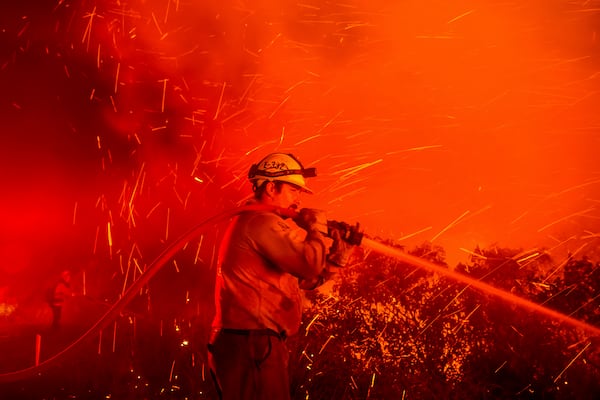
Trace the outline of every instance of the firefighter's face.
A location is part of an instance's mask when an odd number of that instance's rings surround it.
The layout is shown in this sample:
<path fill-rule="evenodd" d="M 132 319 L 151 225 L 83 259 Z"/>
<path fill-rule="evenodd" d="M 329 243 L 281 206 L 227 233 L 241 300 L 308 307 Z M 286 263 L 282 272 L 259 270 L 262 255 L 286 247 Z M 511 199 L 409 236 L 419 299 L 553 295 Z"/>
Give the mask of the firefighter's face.
<path fill-rule="evenodd" d="M 302 189 L 296 186 L 290 184 L 284 183 L 280 186 L 282 187 L 278 191 L 274 184 L 270 183 L 271 188 L 268 188 L 269 197 L 270 197 L 273 205 L 283 208 L 291 208 L 297 210 L 300 206 L 300 200 Z"/>

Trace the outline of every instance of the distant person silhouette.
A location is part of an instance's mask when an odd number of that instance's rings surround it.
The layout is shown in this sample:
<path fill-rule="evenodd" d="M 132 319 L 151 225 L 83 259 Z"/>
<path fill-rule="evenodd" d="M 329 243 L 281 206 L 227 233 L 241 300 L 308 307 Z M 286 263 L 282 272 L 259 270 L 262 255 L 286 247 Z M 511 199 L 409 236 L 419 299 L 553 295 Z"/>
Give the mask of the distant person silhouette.
<path fill-rule="evenodd" d="M 61 272 L 59 279 L 51 288 L 48 298 L 48 302 L 53 314 L 51 329 L 54 330 L 58 330 L 61 325 L 62 310 L 65 303 L 66 299 L 72 295 L 71 284 L 71 274 L 67 269 Z"/>

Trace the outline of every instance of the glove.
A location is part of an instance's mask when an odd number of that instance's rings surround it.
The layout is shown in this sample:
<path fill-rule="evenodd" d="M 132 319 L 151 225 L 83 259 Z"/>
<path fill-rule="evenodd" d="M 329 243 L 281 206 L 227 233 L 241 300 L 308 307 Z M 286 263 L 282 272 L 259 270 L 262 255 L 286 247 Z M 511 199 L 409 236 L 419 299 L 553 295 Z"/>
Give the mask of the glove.
<path fill-rule="evenodd" d="M 339 229 L 333 228 L 330 231 L 330 235 L 333 240 L 333 243 L 329 250 L 329 253 L 327 257 L 327 261 L 339 267 L 345 267 L 348 263 L 356 246 L 350 244 L 343 239 Z"/>
<path fill-rule="evenodd" d="M 298 213 L 298 215 L 294 218 L 294 222 L 301 228 L 307 231 L 318 231 L 327 234 L 327 218 L 325 212 L 321 210 L 309 208 L 302 208 Z"/>

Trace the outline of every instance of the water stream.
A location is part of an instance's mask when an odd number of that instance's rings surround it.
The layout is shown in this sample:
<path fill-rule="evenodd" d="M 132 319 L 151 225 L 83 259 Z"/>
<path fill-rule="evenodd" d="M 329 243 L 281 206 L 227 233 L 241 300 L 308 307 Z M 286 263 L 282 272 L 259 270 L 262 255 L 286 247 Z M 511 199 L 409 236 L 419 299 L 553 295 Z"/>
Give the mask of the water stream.
<path fill-rule="evenodd" d="M 600 335 L 600 328 L 586 323 L 559 312 L 490 285 L 481 281 L 418 257 L 406 253 L 398 249 L 383 244 L 375 240 L 364 237 L 361 245 L 379 253 L 384 254 L 411 265 L 421 267 L 477 289 L 485 293 L 490 294 L 506 302 L 566 323 L 574 327 L 582 329 L 593 335 Z"/>

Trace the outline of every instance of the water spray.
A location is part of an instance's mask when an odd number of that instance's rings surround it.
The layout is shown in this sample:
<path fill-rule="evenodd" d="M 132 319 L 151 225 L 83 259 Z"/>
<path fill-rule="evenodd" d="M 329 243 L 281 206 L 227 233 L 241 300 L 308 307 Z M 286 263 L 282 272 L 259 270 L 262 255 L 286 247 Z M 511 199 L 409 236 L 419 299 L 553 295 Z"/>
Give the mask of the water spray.
<path fill-rule="evenodd" d="M 12 372 L 0 374 L 0 383 L 16 381 L 35 376 L 46 370 L 61 359 L 84 343 L 88 339 L 98 334 L 112 322 L 167 262 L 191 240 L 195 238 L 208 226 L 234 217 L 247 211 L 271 211 L 276 212 L 285 217 L 294 218 L 299 214 L 294 210 L 286 209 L 260 204 L 253 204 L 226 211 L 210 217 L 188 231 L 170 245 L 150 264 L 139 278 L 129 286 L 120 299 L 111 306 L 99 320 L 95 323 L 81 336 L 60 352 L 38 364 L 34 366 Z M 438 265 L 421 258 L 408 254 L 400 250 L 383 244 L 366 236 L 358 223 L 354 225 L 343 222 L 330 220 L 327 224 L 327 232 L 322 232 L 331 238 L 333 229 L 337 230 L 343 240 L 354 246 L 362 246 L 414 266 L 421 267 L 495 296 L 510 303 L 565 322 L 574 327 L 582 329 L 594 335 L 600 336 L 600 328 L 594 326 L 510 293 L 492 286 L 481 281 Z"/>
<path fill-rule="evenodd" d="M 367 237 L 360 229 L 360 224 L 352 225 L 344 222 L 332 221 L 327 221 L 328 236 L 331 236 L 331 230 L 336 228 L 340 232 L 342 239 L 352 245 L 361 245 L 381 254 L 389 256 L 413 266 L 421 267 L 477 289 L 485 293 L 490 294 L 510 303 L 558 320 L 563 321 L 574 327 L 582 329 L 594 335 L 600 335 L 600 328 L 576 319 L 564 314 L 485 283 L 481 281 L 418 257 L 409 254 L 396 248 L 385 245 L 378 241 Z"/>
<path fill-rule="evenodd" d="M 454 280 L 479 290 L 485 293 L 490 294 L 510 303 L 558 320 L 563 321 L 574 327 L 582 329 L 593 335 L 600 335 L 600 328 L 571 317 L 567 315 L 518 296 L 485 283 L 481 281 L 418 257 L 406 253 L 398 249 L 384 245 L 377 241 L 367 238 L 363 238 L 362 245 L 376 252 L 390 256 L 398 260 L 414 266 L 421 267 L 448 277 Z"/>

